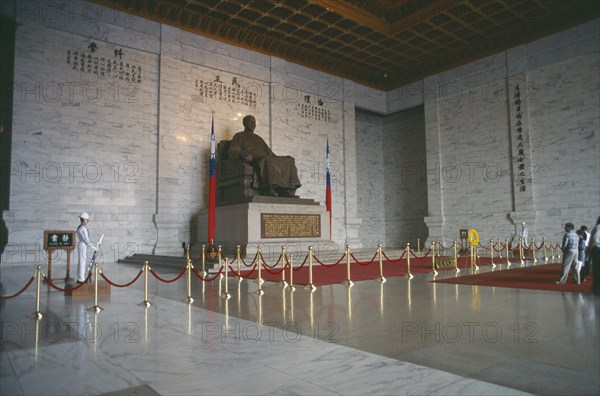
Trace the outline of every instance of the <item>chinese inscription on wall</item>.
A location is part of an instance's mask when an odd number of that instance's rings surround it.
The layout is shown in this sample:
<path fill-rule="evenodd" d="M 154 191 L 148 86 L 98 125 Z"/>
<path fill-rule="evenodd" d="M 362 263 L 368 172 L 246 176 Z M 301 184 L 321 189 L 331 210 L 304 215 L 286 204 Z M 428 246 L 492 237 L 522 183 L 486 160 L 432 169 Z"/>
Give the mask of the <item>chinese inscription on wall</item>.
<path fill-rule="evenodd" d="M 514 96 L 514 103 L 516 107 L 516 130 L 517 152 L 518 179 L 519 187 L 519 191 L 523 192 L 526 191 L 526 185 L 525 180 L 526 176 L 525 167 L 525 153 L 524 155 L 525 148 L 524 144 L 523 131 L 522 118 L 523 114 L 521 108 L 521 96 L 520 87 L 518 83 L 515 87 Z"/>
<path fill-rule="evenodd" d="M 86 49 L 82 50 L 74 49 L 67 50 L 66 59 L 67 64 L 73 70 L 102 77 L 112 78 L 121 81 L 140 84 L 143 78 L 143 72 L 141 66 L 127 60 L 125 51 L 121 48 L 116 49 L 103 55 L 99 55 L 99 47 L 95 42 L 91 42 Z"/>
<path fill-rule="evenodd" d="M 217 100 L 223 102 L 244 105 L 250 107 L 257 107 L 257 93 L 249 89 L 242 87 L 237 77 L 232 77 L 231 85 L 221 80 L 221 76 L 217 75 L 214 81 L 195 80 L 195 85 L 201 97 L 205 99 Z"/>
<path fill-rule="evenodd" d="M 314 120 L 328 123 L 332 123 L 331 111 L 325 108 L 325 101 L 320 98 L 315 99 L 310 95 L 304 95 L 302 103 L 297 104 L 297 110 L 300 117 Z"/>

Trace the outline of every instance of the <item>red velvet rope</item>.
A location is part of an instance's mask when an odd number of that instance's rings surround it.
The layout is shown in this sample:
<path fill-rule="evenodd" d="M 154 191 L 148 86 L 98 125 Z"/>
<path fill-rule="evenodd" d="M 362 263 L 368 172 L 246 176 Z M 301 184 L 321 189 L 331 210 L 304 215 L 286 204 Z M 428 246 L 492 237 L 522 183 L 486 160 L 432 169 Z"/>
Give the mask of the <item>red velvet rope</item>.
<path fill-rule="evenodd" d="M 245 265 L 243 266 L 249 267 L 254 265 L 258 256 L 258 252 L 257 252 L 253 260 L 250 264 L 247 264 L 243 256 L 241 257 L 242 263 Z"/>
<path fill-rule="evenodd" d="M 211 278 L 205 278 L 200 275 L 193 267 L 192 270 L 192 271 L 196 276 L 197 277 L 203 281 L 207 282 L 211 282 L 217 278 L 223 272 L 224 266 L 222 266 L 219 270 L 219 272 L 215 274 L 215 276 Z"/>
<path fill-rule="evenodd" d="M 23 293 L 31 284 L 35 278 L 35 276 L 32 276 L 30 279 L 22 289 L 18 292 L 12 295 L 2 296 L 0 294 L 0 299 L 11 299 L 17 297 Z"/>
<path fill-rule="evenodd" d="M 278 260 L 277 261 L 274 265 L 269 265 L 265 260 L 261 251 L 260 255 L 261 261 L 264 265 L 265 268 L 274 268 L 280 263 L 281 259 L 281 255 L 280 255 Z"/>
<path fill-rule="evenodd" d="M 376 251 L 371 261 L 367 262 L 360 262 L 351 252 L 351 256 L 355 262 L 362 266 L 366 266 L 371 264 L 375 261 L 375 257 L 376 259 L 378 253 Z"/>
<path fill-rule="evenodd" d="M 313 255 L 314 259 L 321 265 L 325 267 L 332 267 L 337 265 L 341 263 L 344 258 L 346 257 L 346 253 L 344 253 L 341 257 L 336 263 L 332 264 L 327 264 L 323 262 L 315 255 Z"/>
<path fill-rule="evenodd" d="M 243 276 L 240 272 L 239 276 L 236 269 L 235 271 L 230 265 L 229 267 L 230 269 L 237 277 L 246 279 L 251 278 L 252 274 L 256 271 L 256 264 L 250 271 L 248 274 L 244 275 Z"/>
<path fill-rule="evenodd" d="M 82 287 L 91 279 L 92 275 L 92 271 L 91 270 L 88 274 L 88 275 L 84 281 L 82 283 L 75 287 L 71 288 L 61 288 L 57 286 L 49 279 L 44 275 L 43 276 L 45 280 L 48 284 L 50 286 L 56 290 L 62 292 L 66 292 L 64 291 L 69 290 L 73 291 L 78 289 Z"/>
<path fill-rule="evenodd" d="M 115 287 L 122 288 L 127 287 L 131 285 L 137 281 L 143 272 L 143 270 L 140 270 L 136 277 L 130 282 L 125 284 L 117 284 L 113 282 L 105 276 L 102 272 L 100 273 L 101 277 L 111 285 Z"/>
<path fill-rule="evenodd" d="M 273 271 L 268 267 L 265 266 L 264 269 L 269 273 L 273 275 L 277 275 L 282 273 L 287 267 L 284 266 L 284 267 L 277 270 Z"/>
<path fill-rule="evenodd" d="M 170 283 L 174 282 L 178 280 L 184 275 L 187 270 L 187 266 L 183 268 L 182 272 L 173 279 L 169 280 L 162 278 L 152 269 L 150 269 L 150 273 L 157 279 L 162 282 L 166 283 Z"/>
<path fill-rule="evenodd" d="M 301 265 L 295 269 L 294 270 L 294 271 L 298 271 L 303 268 L 306 263 L 308 260 L 308 253 L 305 257 L 305 258 Z"/>
<path fill-rule="evenodd" d="M 382 253 L 382 254 L 385 258 L 385 259 L 391 263 L 399 263 L 405 255 L 406 251 L 404 250 L 401 256 L 397 259 L 390 259 L 383 250 Z"/>

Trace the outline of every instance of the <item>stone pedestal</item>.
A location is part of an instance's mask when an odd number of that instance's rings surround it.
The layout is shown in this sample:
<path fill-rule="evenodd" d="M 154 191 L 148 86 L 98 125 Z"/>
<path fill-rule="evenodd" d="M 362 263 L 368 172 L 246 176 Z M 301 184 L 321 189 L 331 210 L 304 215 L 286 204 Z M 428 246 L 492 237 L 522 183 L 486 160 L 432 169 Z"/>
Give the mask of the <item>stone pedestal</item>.
<path fill-rule="evenodd" d="M 256 253 L 260 244 L 263 255 L 273 257 L 281 253 L 281 246 L 285 246 L 287 254 L 293 254 L 296 259 L 302 260 L 306 255 L 309 246 L 312 246 L 315 253 L 336 250 L 337 246 L 329 237 L 330 228 L 329 223 L 329 218 L 326 208 L 313 200 L 262 196 L 254 196 L 245 202 L 222 204 L 216 208 L 216 218 L 215 245 L 221 245 L 223 253 L 232 259 L 238 244 L 245 255 L 252 258 Z M 202 209 L 198 216 L 198 230 L 199 240 L 196 245 L 207 244 L 208 209 Z"/>

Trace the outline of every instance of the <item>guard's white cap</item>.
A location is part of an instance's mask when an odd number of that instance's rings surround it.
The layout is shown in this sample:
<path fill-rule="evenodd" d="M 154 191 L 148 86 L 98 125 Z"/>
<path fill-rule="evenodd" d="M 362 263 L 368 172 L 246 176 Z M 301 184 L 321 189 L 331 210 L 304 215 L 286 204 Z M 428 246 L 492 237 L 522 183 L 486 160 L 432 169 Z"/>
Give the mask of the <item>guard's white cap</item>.
<path fill-rule="evenodd" d="M 79 218 L 89 220 L 89 214 L 86 212 L 82 212 L 79 216 Z"/>

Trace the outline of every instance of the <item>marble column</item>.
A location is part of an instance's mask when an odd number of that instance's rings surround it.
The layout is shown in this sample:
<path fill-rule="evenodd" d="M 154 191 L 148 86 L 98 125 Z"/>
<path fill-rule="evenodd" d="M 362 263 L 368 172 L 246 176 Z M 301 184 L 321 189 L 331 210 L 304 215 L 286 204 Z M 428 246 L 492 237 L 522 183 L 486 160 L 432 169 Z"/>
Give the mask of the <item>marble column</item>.
<path fill-rule="evenodd" d="M 356 138 L 355 109 L 354 100 L 348 100 L 352 95 L 345 95 L 354 91 L 354 83 L 345 80 L 344 85 L 343 116 L 344 165 L 345 221 L 346 240 L 345 243 L 355 249 L 359 249 L 363 247 L 359 237 L 359 228 L 362 222 L 358 215 L 357 171 L 356 166 Z"/>
<path fill-rule="evenodd" d="M 443 203 L 440 168 L 441 160 L 440 134 L 437 95 L 435 94 L 438 83 L 437 76 L 432 76 L 424 79 L 424 92 L 431 93 L 428 95 L 424 95 L 424 102 L 426 145 L 427 190 L 428 198 L 428 216 L 424 219 L 429 231 L 429 235 L 426 244 L 428 247 L 434 241 L 444 242 L 444 222 Z"/>

